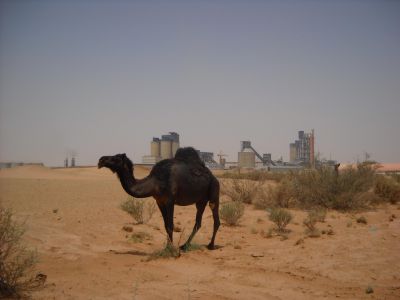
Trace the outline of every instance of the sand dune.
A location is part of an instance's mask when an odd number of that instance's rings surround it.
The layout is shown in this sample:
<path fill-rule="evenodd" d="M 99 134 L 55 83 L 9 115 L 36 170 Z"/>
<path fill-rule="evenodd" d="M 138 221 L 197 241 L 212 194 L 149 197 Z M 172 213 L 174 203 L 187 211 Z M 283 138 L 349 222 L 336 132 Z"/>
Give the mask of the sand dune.
<path fill-rule="evenodd" d="M 0 171 L 0 195 L 3 206 L 13 208 L 18 219 L 25 220 L 28 228 L 25 238 L 28 245 L 37 248 L 40 258 L 38 270 L 48 276 L 45 288 L 33 293 L 33 299 L 338 299 L 400 299 L 400 211 L 397 206 L 385 206 L 373 211 L 351 214 L 329 212 L 325 223 L 319 225 L 320 229 L 332 229 L 335 235 L 323 235 L 319 238 L 306 238 L 296 246 L 296 241 L 304 238 L 302 222 L 306 212 L 292 210 L 294 217 L 293 223 L 288 226 L 292 231 L 287 240 L 281 241 L 279 237 L 266 238 L 259 234 L 272 226 L 265 211 L 254 210 L 252 206 L 246 206 L 245 215 L 239 227 L 222 226 L 216 240 L 221 248 L 215 251 L 201 250 L 185 253 L 179 259 L 163 259 L 147 261 L 148 254 L 163 247 L 166 238 L 160 213 L 156 213 L 147 225 L 133 225 L 133 220 L 119 208 L 120 203 L 127 198 L 115 175 L 108 170 L 93 168 L 65 169 L 52 169 L 35 166 L 26 166 Z M 176 244 L 182 234 L 182 244 L 194 225 L 195 207 L 176 207 L 175 224 L 182 228 L 183 232 L 174 234 Z M 203 218 L 203 226 L 194 240 L 203 245 L 208 243 L 212 229 L 211 212 L 207 209 Z M 136 232 L 143 231 L 149 234 L 152 238 L 141 243 L 132 243 L 122 229 L 123 225 L 132 225 Z M 355 218 L 362 214 L 368 219 L 368 225 L 355 223 Z M 139 177 L 145 176 L 149 170 L 137 167 L 134 174 Z M 365 290 L 368 285 L 373 287 L 375 293 L 367 295 Z M 388 219 L 393 213 L 397 216 L 391 223 Z"/>

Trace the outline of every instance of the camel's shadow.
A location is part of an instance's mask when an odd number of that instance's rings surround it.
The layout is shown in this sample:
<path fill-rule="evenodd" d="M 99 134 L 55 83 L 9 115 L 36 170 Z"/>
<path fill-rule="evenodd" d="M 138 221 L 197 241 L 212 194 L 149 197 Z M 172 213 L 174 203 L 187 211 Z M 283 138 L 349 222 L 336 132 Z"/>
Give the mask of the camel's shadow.
<path fill-rule="evenodd" d="M 150 253 L 149 253 L 137 250 L 128 250 L 124 251 L 114 250 L 109 250 L 110 253 L 117 254 L 133 255 L 142 256 L 148 256 L 152 254 Z"/>
<path fill-rule="evenodd" d="M 112 249 L 108 252 L 111 253 L 119 255 L 128 255 L 145 256 L 149 256 L 149 257 L 154 255 L 154 252 L 147 252 L 136 250 L 114 250 Z M 180 252 L 182 253 L 195 252 L 197 251 L 206 249 L 206 245 L 202 245 L 202 247 L 201 248 L 187 251 L 181 250 Z M 220 245 L 215 245 L 213 250 L 208 250 L 211 251 L 212 251 L 224 248 L 224 246 Z"/>

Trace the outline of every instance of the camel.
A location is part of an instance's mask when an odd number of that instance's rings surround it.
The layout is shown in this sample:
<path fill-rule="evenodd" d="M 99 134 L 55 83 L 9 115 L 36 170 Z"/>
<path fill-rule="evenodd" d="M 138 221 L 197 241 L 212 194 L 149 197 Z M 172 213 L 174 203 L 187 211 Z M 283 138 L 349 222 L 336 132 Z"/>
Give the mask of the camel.
<path fill-rule="evenodd" d="M 191 147 L 186 147 L 178 149 L 174 158 L 170 159 L 165 159 L 155 164 L 148 176 L 142 179 L 136 179 L 133 174 L 134 166 L 130 159 L 124 154 L 119 154 L 112 156 L 104 156 L 99 159 L 98 168 L 104 167 L 109 168 L 112 172 L 117 174 L 124 190 L 130 195 L 137 198 L 144 198 L 152 196 L 156 201 L 162 215 L 169 242 L 173 241 L 173 227 L 174 205 L 185 206 L 195 204 L 197 209 L 195 224 L 191 234 L 188 239 L 180 248 L 184 250 L 188 249 L 193 238 L 201 226 L 203 213 L 208 202 L 212 212 L 214 224 L 212 238 L 207 248 L 211 250 L 215 249 L 215 240 L 216 234 L 220 225 L 219 212 L 219 183 L 216 178 L 201 160 L 196 150 Z"/>

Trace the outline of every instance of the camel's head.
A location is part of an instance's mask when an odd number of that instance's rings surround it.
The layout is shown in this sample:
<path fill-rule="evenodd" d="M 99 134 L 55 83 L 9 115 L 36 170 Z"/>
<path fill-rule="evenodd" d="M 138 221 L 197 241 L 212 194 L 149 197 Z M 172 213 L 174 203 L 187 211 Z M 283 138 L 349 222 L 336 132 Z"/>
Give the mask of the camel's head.
<path fill-rule="evenodd" d="M 99 160 L 98 164 L 98 168 L 100 168 L 105 167 L 110 169 L 113 173 L 120 171 L 126 170 L 130 172 L 131 174 L 133 171 L 133 164 L 129 158 L 127 157 L 125 153 L 121 154 L 119 154 L 112 156 L 102 156 Z"/>

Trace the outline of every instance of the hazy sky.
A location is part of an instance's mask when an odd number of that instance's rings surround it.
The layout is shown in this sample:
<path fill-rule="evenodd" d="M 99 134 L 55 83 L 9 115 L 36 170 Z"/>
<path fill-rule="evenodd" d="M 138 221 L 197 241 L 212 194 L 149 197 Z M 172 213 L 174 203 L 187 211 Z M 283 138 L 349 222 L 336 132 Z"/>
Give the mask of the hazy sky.
<path fill-rule="evenodd" d="M 101 155 L 124 152 L 136 162 L 140 162 L 142 155 L 149 154 L 151 138 L 174 130 L 181 135 L 181 145 L 195 147 L 204 151 L 229 153 L 228 161 L 236 160 L 241 140 L 250 140 L 259 153 L 270 152 L 273 159 L 289 157 L 289 145 L 297 136 L 297 131 L 315 129 L 317 150 L 325 157 L 350 162 L 362 157 L 366 150 L 374 159 L 383 162 L 400 162 L 400 1 L 366 0 L 222 1 L 6 1 L 0 0 L 0 161 L 36 161 L 51 165 L 62 165 L 67 151 L 72 149 L 78 153 L 78 164 L 95 164 Z"/>

